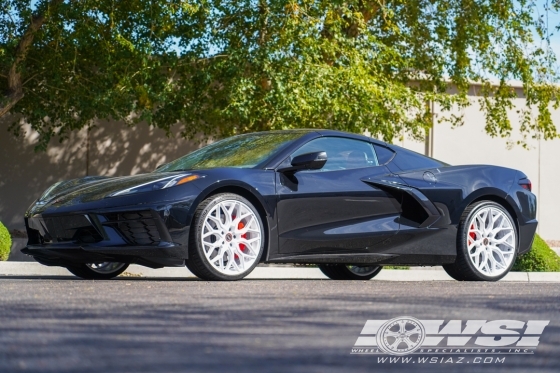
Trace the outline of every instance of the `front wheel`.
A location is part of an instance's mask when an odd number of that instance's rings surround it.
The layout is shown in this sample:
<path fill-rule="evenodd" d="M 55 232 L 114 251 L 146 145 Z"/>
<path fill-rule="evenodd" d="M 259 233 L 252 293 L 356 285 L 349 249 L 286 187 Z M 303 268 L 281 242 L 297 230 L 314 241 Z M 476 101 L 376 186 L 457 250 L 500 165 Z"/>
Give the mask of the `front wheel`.
<path fill-rule="evenodd" d="M 256 208 L 245 198 L 236 194 L 228 193 L 213 195 L 202 202 L 198 207 L 195 213 L 189 245 L 189 258 L 186 264 L 190 271 L 199 278 L 206 280 L 239 280 L 248 275 L 258 264 L 264 250 L 265 236 L 264 225 Z"/>
<path fill-rule="evenodd" d="M 73 266 L 66 267 L 68 270 L 70 272 L 76 276 L 84 279 L 97 280 L 102 280 L 111 279 L 118 276 L 125 271 L 128 267 L 128 263 L 112 262 L 103 262 L 101 263 L 94 263 L 80 264 Z"/>
<path fill-rule="evenodd" d="M 377 275 L 381 271 L 382 267 L 380 266 L 362 266 L 356 265 L 334 264 L 325 264 L 323 265 L 319 265 L 319 268 L 323 274 L 324 274 L 329 278 L 335 280 L 369 280 Z"/>
<path fill-rule="evenodd" d="M 506 276 L 512 267 L 517 256 L 517 248 L 518 244 L 516 228 L 514 220 L 504 207 L 492 201 L 480 201 L 468 207 L 463 213 L 459 226 L 457 240 L 457 257 L 455 263 L 442 266 L 444 270 L 453 278 L 460 281 L 496 281 Z"/>

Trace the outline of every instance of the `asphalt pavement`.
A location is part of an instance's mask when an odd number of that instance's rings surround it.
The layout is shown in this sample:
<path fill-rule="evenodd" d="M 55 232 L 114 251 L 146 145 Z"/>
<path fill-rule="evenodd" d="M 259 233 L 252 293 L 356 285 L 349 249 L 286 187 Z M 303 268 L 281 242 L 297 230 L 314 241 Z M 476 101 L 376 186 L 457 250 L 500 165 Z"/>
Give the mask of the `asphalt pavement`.
<path fill-rule="evenodd" d="M 0 372 L 105 372 L 322 372 L 381 372 L 386 371 L 441 372 L 557 372 L 560 365 L 560 286 L 555 283 L 523 283 L 519 282 L 467 283 L 452 281 L 397 282 L 383 281 L 281 280 L 244 280 L 236 282 L 206 282 L 190 278 L 162 279 L 127 277 L 109 281 L 89 281 L 66 277 L 0 276 Z M 438 360 L 434 363 L 411 364 L 380 362 L 378 355 L 351 355 L 351 350 L 367 320 L 392 318 L 405 315 L 421 319 L 472 319 L 551 320 L 542 335 L 536 353 L 528 355 L 507 355 L 505 361 L 486 363 L 466 357 L 466 361 L 449 363 Z"/>

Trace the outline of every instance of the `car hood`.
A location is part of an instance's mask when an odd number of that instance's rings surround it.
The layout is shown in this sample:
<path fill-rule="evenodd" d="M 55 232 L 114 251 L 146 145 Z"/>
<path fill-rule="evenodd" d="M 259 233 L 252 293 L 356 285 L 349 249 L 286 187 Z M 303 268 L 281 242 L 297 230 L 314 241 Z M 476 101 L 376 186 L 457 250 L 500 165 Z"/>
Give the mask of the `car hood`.
<path fill-rule="evenodd" d="M 116 192 L 129 188 L 179 174 L 176 172 L 158 172 L 131 176 L 117 177 L 103 177 L 99 176 L 91 177 L 87 177 L 60 182 L 52 186 L 44 192 L 42 196 L 31 206 L 26 215 L 28 216 L 33 215 L 45 210 L 48 206 L 63 206 L 81 203 L 91 202 L 105 198 Z"/>

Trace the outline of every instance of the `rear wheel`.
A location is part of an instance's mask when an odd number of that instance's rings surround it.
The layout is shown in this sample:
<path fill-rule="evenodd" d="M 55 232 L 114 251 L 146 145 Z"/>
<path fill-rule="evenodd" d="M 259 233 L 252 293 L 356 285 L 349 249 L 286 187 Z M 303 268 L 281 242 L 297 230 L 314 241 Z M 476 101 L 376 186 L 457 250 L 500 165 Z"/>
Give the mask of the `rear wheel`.
<path fill-rule="evenodd" d="M 99 279 L 97 280 L 110 279 L 116 277 L 125 271 L 128 267 L 128 263 L 110 262 L 103 262 L 99 263 L 95 263 L 79 264 L 80 265 L 66 267 L 68 271 L 75 275 L 84 279 Z"/>
<path fill-rule="evenodd" d="M 516 228 L 514 220 L 504 207 L 492 201 L 480 201 L 468 207 L 463 213 L 459 226 L 457 240 L 457 258 L 455 263 L 442 266 L 452 278 L 461 281 L 496 281 L 506 276 L 512 267 L 517 256 L 518 244 Z"/>
<path fill-rule="evenodd" d="M 264 226 L 257 209 L 246 199 L 236 194 L 228 193 L 213 195 L 202 202 L 197 209 L 194 218 L 193 230 L 189 244 L 189 258 L 186 265 L 192 273 L 203 280 L 239 280 L 248 275 L 258 264 L 264 250 L 265 237 Z"/>
<path fill-rule="evenodd" d="M 322 272 L 324 274 L 331 279 L 336 280 L 368 280 L 374 277 L 381 271 L 382 267 L 380 266 L 367 266 L 357 265 L 335 264 L 325 264 L 323 265 L 319 265 L 319 268 Z"/>

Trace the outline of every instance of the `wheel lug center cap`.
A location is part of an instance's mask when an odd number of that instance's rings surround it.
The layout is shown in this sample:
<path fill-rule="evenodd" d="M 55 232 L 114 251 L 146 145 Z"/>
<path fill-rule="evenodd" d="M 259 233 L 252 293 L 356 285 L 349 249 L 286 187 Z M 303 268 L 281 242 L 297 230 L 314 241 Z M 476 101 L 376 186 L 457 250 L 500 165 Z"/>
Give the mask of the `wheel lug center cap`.
<path fill-rule="evenodd" d="M 225 240 L 228 242 L 231 242 L 233 238 L 233 235 L 232 234 L 228 232 L 225 236 Z"/>
<path fill-rule="evenodd" d="M 489 242 L 488 238 L 484 238 L 483 243 L 485 246 L 489 244 Z"/>

